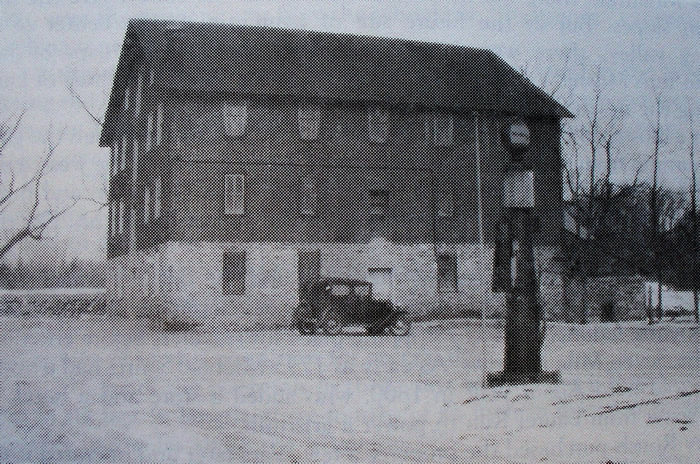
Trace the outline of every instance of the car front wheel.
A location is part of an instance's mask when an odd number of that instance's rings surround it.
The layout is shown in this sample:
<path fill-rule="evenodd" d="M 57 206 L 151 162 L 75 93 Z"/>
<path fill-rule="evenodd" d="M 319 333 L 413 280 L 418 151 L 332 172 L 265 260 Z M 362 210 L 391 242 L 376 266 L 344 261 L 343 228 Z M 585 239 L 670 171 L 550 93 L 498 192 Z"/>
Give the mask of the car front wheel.
<path fill-rule="evenodd" d="M 404 315 L 399 315 L 393 322 L 389 328 L 392 335 L 397 336 L 405 336 L 409 333 L 411 324 L 410 320 Z"/>
<path fill-rule="evenodd" d="M 331 313 L 326 316 L 323 325 L 323 331 L 328 335 L 337 335 L 341 333 L 343 327 L 340 319 L 336 313 Z"/>
<path fill-rule="evenodd" d="M 297 322 L 297 328 L 300 334 L 303 335 L 313 335 L 315 331 L 315 324 L 313 321 L 307 320 L 301 320 Z"/>

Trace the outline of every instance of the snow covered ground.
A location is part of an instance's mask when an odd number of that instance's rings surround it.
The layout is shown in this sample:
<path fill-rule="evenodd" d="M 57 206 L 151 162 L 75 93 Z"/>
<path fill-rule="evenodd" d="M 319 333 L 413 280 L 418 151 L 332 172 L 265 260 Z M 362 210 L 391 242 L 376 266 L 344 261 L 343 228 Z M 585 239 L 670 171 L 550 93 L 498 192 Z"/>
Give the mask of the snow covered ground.
<path fill-rule="evenodd" d="M 408 337 L 325 336 L 302 337 L 292 331 L 163 333 L 150 330 L 146 322 L 88 316 L 81 318 L 0 318 L 0 462 L 221 462 L 226 461 L 283 462 L 698 462 L 700 451 L 700 335 L 696 324 L 669 322 L 651 326 L 640 323 L 577 325 L 549 323 L 544 349 L 544 368 L 561 370 L 563 384 L 508 387 L 485 390 L 481 388 L 481 332 L 477 321 L 464 320 L 416 325 Z M 500 369 L 503 333 L 500 321 L 487 322 L 487 369 Z"/>

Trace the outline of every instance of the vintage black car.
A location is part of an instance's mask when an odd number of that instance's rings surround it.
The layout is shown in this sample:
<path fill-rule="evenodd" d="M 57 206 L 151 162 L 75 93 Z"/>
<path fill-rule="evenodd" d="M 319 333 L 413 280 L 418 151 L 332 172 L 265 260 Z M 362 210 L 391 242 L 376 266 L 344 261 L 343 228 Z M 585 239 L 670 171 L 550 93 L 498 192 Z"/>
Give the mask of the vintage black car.
<path fill-rule="evenodd" d="M 391 302 L 375 299 L 372 295 L 372 283 L 359 280 L 336 278 L 324 278 L 315 283 L 307 285 L 300 290 L 300 302 L 293 315 L 293 324 L 302 335 L 310 335 L 322 330 L 324 334 L 333 335 L 340 334 L 345 326 L 363 326 L 369 335 L 380 335 L 387 332 L 397 336 L 404 336 L 409 333 L 411 322 L 406 312 L 399 307 L 395 307 Z"/>

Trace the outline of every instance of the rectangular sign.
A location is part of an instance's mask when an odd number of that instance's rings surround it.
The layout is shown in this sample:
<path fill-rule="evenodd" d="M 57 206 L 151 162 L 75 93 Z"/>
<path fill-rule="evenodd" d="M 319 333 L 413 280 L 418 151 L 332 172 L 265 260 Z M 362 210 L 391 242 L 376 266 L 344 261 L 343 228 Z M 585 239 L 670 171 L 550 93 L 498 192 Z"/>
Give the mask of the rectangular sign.
<path fill-rule="evenodd" d="M 504 206 L 510 208 L 534 208 L 534 175 L 533 171 L 510 171 L 506 173 L 504 181 Z"/>

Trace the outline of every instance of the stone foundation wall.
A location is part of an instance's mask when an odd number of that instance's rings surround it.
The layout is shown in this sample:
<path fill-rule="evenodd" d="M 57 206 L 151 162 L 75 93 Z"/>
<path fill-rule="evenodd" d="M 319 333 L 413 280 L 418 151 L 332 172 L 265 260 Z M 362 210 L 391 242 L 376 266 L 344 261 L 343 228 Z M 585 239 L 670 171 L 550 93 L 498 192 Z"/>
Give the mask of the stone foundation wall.
<path fill-rule="evenodd" d="M 640 276 L 606 276 L 583 279 L 568 279 L 564 282 L 565 302 L 562 308 L 562 313 L 556 318 L 569 322 L 583 323 L 588 322 L 632 320 L 637 320 L 646 318 L 645 307 L 645 288 L 644 279 Z"/>
<path fill-rule="evenodd" d="M 320 250 L 320 276 L 367 279 L 370 268 L 391 269 L 392 291 L 391 298 L 395 304 L 402 304 L 416 320 L 480 315 L 482 307 L 487 317 L 502 316 L 505 308 L 504 295 L 491 293 L 493 249 L 487 248 L 482 252 L 477 245 L 441 245 L 434 248 L 432 244 L 400 245 L 390 243 L 380 238 L 366 244 L 225 243 L 206 242 L 190 243 L 169 242 L 144 252 L 112 259 L 109 292 L 110 306 L 115 312 L 132 316 L 148 316 L 163 315 L 241 329 L 285 326 L 289 324 L 292 311 L 298 302 L 298 252 Z M 542 301 L 546 315 L 562 306 L 561 281 L 550 266 L 554 248 L 537 249 L 536 259 L 542 286 Z M 246 252 L 245 292 L 241 295 L 223 295 L 223 251 Z M 457 263 L 457 292 L 443 293 L 437 291 L 437 264 L 434 253 L 455 255 Z M 118 282 L 124 288 L 120 291 L 117 287 Z"/>

